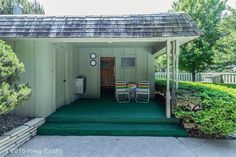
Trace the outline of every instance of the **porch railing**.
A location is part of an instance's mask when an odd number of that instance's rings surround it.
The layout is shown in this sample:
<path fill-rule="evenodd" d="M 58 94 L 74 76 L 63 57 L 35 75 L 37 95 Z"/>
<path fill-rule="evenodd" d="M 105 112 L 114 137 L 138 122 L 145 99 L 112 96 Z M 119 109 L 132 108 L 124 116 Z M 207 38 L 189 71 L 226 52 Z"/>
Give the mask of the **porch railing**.
<path fill-rule="evenodd" d="M 198 73 L 197 72 L 195 81 L 198 82 L 216 83 L 236 84 L 236 73 Z M 179 81 L 192 81 L 192 74 L 190 73 L 179 73 Z M 158 72 L 154 74 L 157 79 L 166 79 L 167 77 L 167 76 L 166 72 Z"/>
<path fill-rule="evenodd" d="M 212 78 L 212 82 L 215 83 L 219 83 L 232 84 L 236 84 L 236 74 L 234 73 L 229 73 L 225 74 L 221 74 Z"/>

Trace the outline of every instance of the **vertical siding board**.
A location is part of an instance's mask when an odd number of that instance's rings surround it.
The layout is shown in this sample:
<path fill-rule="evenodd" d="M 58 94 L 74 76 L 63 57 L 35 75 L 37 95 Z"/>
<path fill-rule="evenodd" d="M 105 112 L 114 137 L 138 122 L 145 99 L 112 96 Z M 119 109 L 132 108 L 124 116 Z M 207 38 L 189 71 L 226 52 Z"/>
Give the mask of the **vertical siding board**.
<path fill-rule="evenodd" d="M 69 51 L 69 57 L 68 64 L 69 62 L 70 79 L 68 83 L 69 85 L 69 94 L 70 100 L 69 98 L 69 103 L 74 101 L 75 99 L 75 78 L 76 78 L 74 69 L 76 65 L 75 66 L 74 57 L 75 59 L 74 49 L 73 45 L 72 45 L 68 43 Z"/>
<path fill-rule="evenodd" d="M 98 98 L 99 95 L 98 90 L 99 87 L 97 86 L 100 84 L 99 81 L 100 80 L 99 77 L 100 76 L 99 73 L 99 66 L 100 68 L 99 60 L 98 55 L 99 57 L 98 51 L 99 50 L 95 48 L 91 48 L 89 52 L 88 51 L 87 55 L 89 59 L 88 63 L 89 61 L 90 77 L 90 82 L 88 82 L 90 85 L 90 93 L 91 93 L 90 97 L 93 98 Z M 91 66 L 90 63 L 90 55 L 91 53 L 95 53 L 97 54 L 97 58 L 95 59 L 97 63 L 97 65 L 95 66 Z M 96 78 L 98 79 L 93 79 Z"/>
<path fill-rule="evenodd" d="M 154 57 L 151 53 L 151 49 L 149 48 L 147 48 L 148 60 L 148 69 L 147 67 L 148 71 L 147 69 L 148 73 L 148 79 L 150 83 L 151 97 L 154 98 L 155 94 L 154 96 L 155 90 L 155 76 L 154 72 L 155 73 L 154 58 Z"/>
<path fill-rule="evenodd" d="M 90 75 L 90 68 L 89 70 L 90 66 L 89 59 L 89 53 L 88 55 L 89 49 L 87 48 L 82 48 L 79 50 L 78 61 L 78 65 L 79 65 L 78 67 L 79 75 L 82 75 L 87 77 L 87 85 L 86 83 L 87 87 L 86 92 L 82 97 L 86 97 L 89 98 L 90 96 L 90 91 L 91 93 L 90 87 L 91 89 L 90 80 L 91 82 Z"/>
<path fill-rule="evenodd" d="M 130 67 L 124 68 L 125 73 L 124 74 L 125 78 L 124 79 L 128 82 L 136 82 L 136 76 L 137 62 L 135 66 L 136 67 Z M 133 57 L 136 57 L 135 48 L 125 48 L 125 56 L 127 57 L 131 57 L 129 56 Z"/>
<path fill-rule="evenodd" d="M 113 55 L 112 48 L 102 48 L 102 57 L 113 57 Z"/>
<path fill-rule="evenodd" d="M 29 79 L 25 80 L 25 83 L 29 83 L 30 88 L 31 86 L 32 93 L 31 97 L 28 102 L 28 106 L 30 109 L 30 113 L 29 111 L 28 115 L 33 116 L 35 115 L 35 91 L 34 93 L 35 89 L 35 69 L 34 71 L 35 67 L 35 56 L 34 41 L 31 41 L 29 44 L 28 42 L 25 44 L 28 44 L 27 52 L 28 68 L 26 69 L 26 73 L 28 73 L 27 78 Z"/>
<path fill-rule="evenodd" d="M 117 77 L 115 77 L 117 81 L 119 80 L 123 80 L 123 75 L 122 77 L 123 73 L 123 69 L 120 68 L 120 55 L 121 57 L 123 50 L 122 52 L 122 48 L 113 48 L 113 54 L 115 57 L 115 76 Z"/>
<path fill-rule="evenodd" d="M 69 90 L 70 102 L 74 101 L 75 99 L 75 76 L 76 78 L 75 71 L 75 64 L 76 66 L 75 62 L 74 58 L 75 58 L 74 48 L 73 46 L 69 44 L 69 59 L 70 75 Z"/>
<path fill-rule="evenodd" d="M 137 62 L 136 77 L 137 78 L 136 81 L 145 80 L 148 78 L 147 68 L 148 68 L 147 52 L 147 48 L 137 48 L 136 54 L 137 58 Z"/>
<path fill-rule="evenodd" d="M 120 52 L 117 54 L 119 54 L 117 58 L 118 62 L 118 66 L 117 73 L 119 73 L 120 77 L 120 80 L 124 80 L 122 81 L 126 80 L 125 75 L 125 69 L 121 67 L 121 57 L 124 56 L 125 56 L 125 48 L 120 48 Z"/>
<path fill-rule="evenodd" d="M 51 102 L 50 99 L 53 94 L 50 88 L 51 83 L 53 83 L 52 75 L 51 70 L 51 63 L 52 59 L 50 56 L 50 52 L 49 43 L 45 41 L 37 41 L 35 45 L 35 49 L 36 59 L 35 64 L 36 68 L 36 76 L 35 81 L 36 79 L 36 93 L 37 97 L 36 98 L 36 116 L 44 117 L 49 115 L 49 114 L 54 111 L 51 111 L 51 105 L 55 105 L 50 103 Z"/>
<path fill-rule="evenodd" d="M 56 50 L 55 45 L 51 44 L 50 45 L 51 64 L 51 72 L 52 76 L 51 80 L 52 78 L 51 91 L 52 95 L 51 96 L 51 103 L 50 101 L 51 107 L 51 111 L 55 111 L 56 109 Z"/>
<path fill-rule="evenodd" d="M 87 69 L 86 73 L 87 77 L 87 93 L 89 93 L 88 97 L 91 98 L 92 96 L 92 89 L 91 91 L 92 86 L 91 83 L 93 80 L 91 77 L 91 71 L 90 62 L 89 53 L 91 52 L 91 48 L 86 48 L 86 50 L 83 54 L 82 60 L 83 58 L 86 62 L 85 61 L 81 68 L 85 68 Z"/>
<path fill-rule="evenodd" d="M 101 81 L 100 76 L 100 72 L 101 60 L 100 59 L 102 55 L 102 50 L 103 49 L 99 48 L 97 50 L 97 74 L 98 80 L 97 78 L 98 81 L 96 85 L 97 90 L 95 91 L 97 91 L 97 95 L 96 98 L 100 98 L 101 97 L 100 88 L 100 83 Z"/>
<path fill-rule="evenodd" d="M 29 116 L 34 116 L 35 114 L 35 107 L 34 100 L 35 96 L 34 89 L 35 91 L 34 82 L 34 43 L 31 41 L 16 41 L 18 42 L 13 42 L 15 43 L 13 48 L 20 61 L 25 65 L 25 71 L 20 78 L 20 82 L 23 83 L 28 83 L 31 88 L 32 92 L 32 94 L 29 100 L 25 101 L 21 107 L 17 108 L 16 113 Z"/>
<path fill-rule="evenodd" d="M 151 84 L 154 84 L 154 58 L 147 47 L 131 47 L 127 48 L 117 47 L 111 48 L 113 47 L 109 48 L 79 48 L 79 52 L 76 57 L 77 59 L 78 67 L 77 71 L 78 75 L 83 75 L 87 77 L 87 90 L 84 96 L 82 97 L 89 98 L 99 98 L 100 96 L 100 57 L 115 57 L 116 67 L 116 80 L 123 80 L 137 82 L 140 80 L 149 80 Z M 121 57 L 124 56 L 132 56 L 136 57 L 136 64 L 135 68 L 122 68 L 120 62 L 121 64 Z M 94 67 L 90 66 L 90 60 L 89 55 L 92 51 L 93 52 L 97 54 L 97 65 Z M 153 87 L 152 92 L 154 88 L 155 87 Z"/>

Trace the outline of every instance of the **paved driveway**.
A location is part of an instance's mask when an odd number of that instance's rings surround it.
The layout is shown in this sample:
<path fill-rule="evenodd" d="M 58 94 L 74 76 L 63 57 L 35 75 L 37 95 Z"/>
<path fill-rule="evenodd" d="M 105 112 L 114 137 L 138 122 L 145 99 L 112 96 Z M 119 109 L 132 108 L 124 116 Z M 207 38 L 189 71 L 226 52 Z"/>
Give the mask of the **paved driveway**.
<path fill-rule="evenodd" d="M 236 157 L 236 140 L 207 140 L 203 139 L 183 138 L 161 137 L 124 137 L 82 136 L 37 136 L 31 140 L 27 143 L 11 154 L 7 157 L 75 157 Z"/>

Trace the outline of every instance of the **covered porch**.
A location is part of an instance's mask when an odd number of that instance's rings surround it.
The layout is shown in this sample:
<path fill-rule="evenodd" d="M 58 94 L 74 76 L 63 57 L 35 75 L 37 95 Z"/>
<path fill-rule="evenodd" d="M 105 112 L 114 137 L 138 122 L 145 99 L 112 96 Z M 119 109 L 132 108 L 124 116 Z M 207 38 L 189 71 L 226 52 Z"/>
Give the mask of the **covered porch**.
<path fill-rule="evenodd" d="M 187 136 L 187 134 L 183 127 L 180 124 L 180 120 L 173 117 L 166 119 L 165 110 L 165 105 L 161 103 L 154 99 L 146 104 L 133 102 L 121 104 L 116 102 L 114 98 L 104 98 L 100 99 L 80 99 L 68 105 L 62 107 L 48 117 L 47 116 L 46 124 L 39 128 L 38 133 L 40 135 L 91 135 L 132 136 L 137 135 L 156 136 L 166 136 L 183 137 Z"/>
<path fill-rule="evenodd" d="M 79 39 L 51 39 L 49 42 L 55 46 L 53 54 L 56 58 L 54 62 L 55 66 L 55 72 L 54 77 L 56 81 L 55 88 L 55 100 L 56 108 L 69 104 L 78 98 L 95 99 L 106 98 L 106 95 L 113 96 L 113 101 L 115 101 L 115 81 L 125 81 L 127 84 L 132 83 L 136 84 L 140 81 L 145 80 L 149 81 L 150 85 L 150 97 L 151 99 L 155 98 L 155 58 L 165 53 L 167 54 L 167 87 L 166 100 L 164 110 L 164 114 L 166 118 L 170 118 L 173 113 L 175 94 L 178 89 L 178 70 L 179 60 L 178 62 L 180 45 L 181 45 L 197 37 L 169 37 L 171 38 L 133 39 L 108 39 L 98 39 L 94 40 L 90 39 L 83 40 Z M 82 76 L 86 78 L 86 89 L 84 93 L 76 94 L 75 87 L 75 78 L 78 76 Z M 122 58 L 134 59 L 134 64 L 130 66 L 122 66 Z M 108 59 L 112 62 L 111 66 L 107 68 Z M 73 47 L 73 51 L 68 51 L 67 47 Z M 96 56 L 94 59 L 90 58 L 91 54 Z M 91 65 L 91 61 L 95 61 L 96 65 Z M 104 87 L 110 89 L 105 92 Z"/>

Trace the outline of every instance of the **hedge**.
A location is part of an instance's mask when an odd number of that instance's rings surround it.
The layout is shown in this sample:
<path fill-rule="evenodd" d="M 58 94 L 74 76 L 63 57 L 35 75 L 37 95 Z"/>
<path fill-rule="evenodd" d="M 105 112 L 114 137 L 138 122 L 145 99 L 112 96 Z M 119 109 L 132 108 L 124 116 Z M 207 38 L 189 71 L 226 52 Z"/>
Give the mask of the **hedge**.
<path fill-rule="evenodd" d="M 220 85 L 200 83 L 186 82 L 180 82 L 180 87 L 177 94 L 176 99 L 176 105 L 174 113 L 177 118 L 181 118 L 184 123 L 193 123 L 194 128 L 190 130 L 195 136 L 199 136 L 222 137 L 228 136 L 232 134 L 236 131 L 236 89 Z M 159 94 L 165 96 L 166 86 L 166 80 L 156 80 L 156 89 Z"/>
<path fill-rule="evenodd" d="M 229 88 L 233 88 L 236 89 L 236 84 L 226 84 L 220 83 L 222 84 L 216 84 L 219 85 L 224 86 Z"/>

